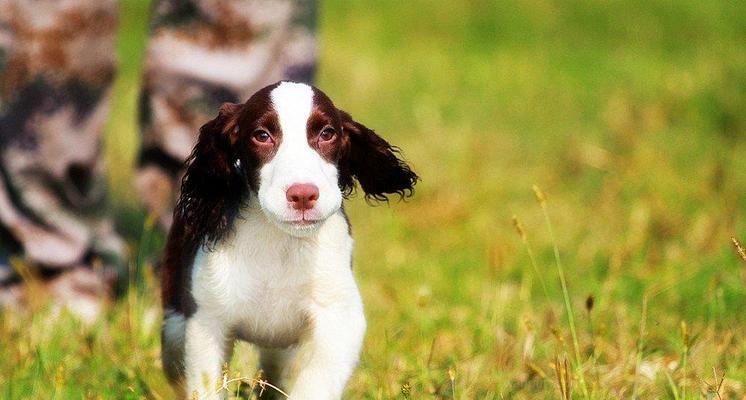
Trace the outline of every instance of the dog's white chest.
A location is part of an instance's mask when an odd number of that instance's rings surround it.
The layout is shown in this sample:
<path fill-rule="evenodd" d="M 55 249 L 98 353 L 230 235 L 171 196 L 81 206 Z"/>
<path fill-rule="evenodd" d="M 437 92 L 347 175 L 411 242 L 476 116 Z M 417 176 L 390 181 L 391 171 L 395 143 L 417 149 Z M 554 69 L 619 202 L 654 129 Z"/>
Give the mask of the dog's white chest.
<path fill-rule="evenodd" d="M 285 347 L 296 343 L 307 327 L 311 319 L 310 302 L 311 278 L 301 271 L 305 267 L 292 260 L 281 260 L 285 261 L 264 267 L 276 269 L 271 273 L 260 274 L 253 267 L 262 267 L 257 264 L 248 269 L 256 274 L 249 272 L 243 277 L 247 283 L 244 296 L 236 296 L 234 308 L 229 312 L 234 335 L 239 338 L 264 347 Z M 287 280 L 287 276 L 292 276 L 294 270 L 305 276 Z"/>
<path fill-rule="evenodd" d="M 287 347 L 297 342 L 312 322 L 315 303 L 334 292 L 333 284 L 337 277 L 330 277 L 329 265 L 338 265 L 336 258 L 350 256 L 350 246 L 330 246 L 324 242 L 324 235 L 312 239 L 296 238 L 285 234 L 267 222 L 262 215 L 251 214 L 237 221 L 234 235 L 211 251 L 200 250 L 195 259 L 192 282 L 193 293 L 198 307 L 214 315 L 219 315 L 222 323 L 236 337 L 264 347 Z M 347 237 L 346 227 L 333 219 L 328 221 L 330 233 L 342 230 Z M 342 241 L 351 246 L 350 239 Z"/>

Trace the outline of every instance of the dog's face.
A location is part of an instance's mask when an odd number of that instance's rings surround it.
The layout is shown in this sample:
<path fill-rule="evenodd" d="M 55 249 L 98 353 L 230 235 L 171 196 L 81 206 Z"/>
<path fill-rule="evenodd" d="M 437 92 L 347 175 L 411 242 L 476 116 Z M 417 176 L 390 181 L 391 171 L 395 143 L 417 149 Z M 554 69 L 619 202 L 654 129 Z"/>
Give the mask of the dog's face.
<path fill-rule="evenodd" d="M 344 197 L 352 192 L 356 179 L 368 197 L 383 201 L 387 194 L 409 195 L 418 177 L 397 155 L 399 151 L 371 130 L 353 120 L 350 115 L 338 109 L 322 91 L 308 85 L 290 82 L 280 82 L 257 91 L 244 105 L 224 103 L 218 116 L 201 128 L 199 140 L 192 154 L 182 185 L 182 193 L 177 210 L 196 234 L 211 242 L 218 240 L 228 230 L 240 207 L 251 196 L 255 196 L 265 215 L 287 233 L 296 236 L 312 234 L 324 220 L 340 209 Z"/>
<path fill-rule="evenodd" d="M 254 113 L 249 113 L 245 121 L 251 131 L 251 150 L 267 155 L 266 161 L 260 163 L 256 180 L 259 204 L 268 217 L 290 234 L 299 234 L 313 231 L 321 222 L 339 209 L 342 202 L 342 193 L 339 183 L 339 171 L 338 164 L 343 146 L 342 129 L 338 112 L 326 96 L 307 85 L 283 82 L 271 90 L 266 108 L 258 120 L 252 121 Z"/>

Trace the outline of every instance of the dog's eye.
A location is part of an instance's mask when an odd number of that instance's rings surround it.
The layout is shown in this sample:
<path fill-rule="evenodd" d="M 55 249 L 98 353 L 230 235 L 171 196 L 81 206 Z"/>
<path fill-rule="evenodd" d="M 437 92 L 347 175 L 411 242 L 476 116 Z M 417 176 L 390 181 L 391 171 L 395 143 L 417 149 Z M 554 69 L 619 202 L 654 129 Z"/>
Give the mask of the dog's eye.
<path fill-rule="evenodd" d="M 258 129 L 253 132 L 253 137 L 254 141 L 261 143 L 267 143 L 271 142 L 272 137 L 271 137 L 270 133 L 263 129 Z"/>
<path fill-rule="evenodd" d="M 331 127 L 325 127 L 319 135 L 319 141 L 322 142 L 326 142 L 331 140 L 335 138 L 336 136 L 336 131 Z"/>

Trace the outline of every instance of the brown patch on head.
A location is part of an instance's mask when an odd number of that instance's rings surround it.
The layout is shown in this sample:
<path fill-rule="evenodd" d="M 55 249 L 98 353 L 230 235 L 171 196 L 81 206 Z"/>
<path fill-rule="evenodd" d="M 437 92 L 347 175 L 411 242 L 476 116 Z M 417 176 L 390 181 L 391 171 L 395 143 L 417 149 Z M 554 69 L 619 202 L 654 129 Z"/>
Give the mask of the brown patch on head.
<path fill-rule="evenodd" d="M 343 135 L 342 127 L 339 112 L 332 102 L 325 93 L 314 87 L 313 105 L 307 124 L 307 138 L 309 146 L 314 149 L 328 162 L 337 163 L 346 148 L 346 141 Z"/>
<path fill-rule="evenodd" d="M 275 153 L 281 134 L 275 113 L 269 96 L 276 84 L 264 88 L 255 94 L 243 105 L 227 103 L 221 107 L 218 116 L 201 127 L 198 141 L 187 162 L 187 167 L 182 183 L 181 194 L 175 213 L 175 218 L 184 218 L 186 224 L 191 226 L 192 241 L 199 244 L 205 242 L 214 243 L 220 239 L 229 231 L 241 205 L 250 193 L 249 189 L 258 190 L 258 169 L 268 161 Z M 273 130 L 274 138 L 269 146 L 252 139 L 258 129 Z"/>
<path fill-rule="evenodd" d="M 412 194 L 413 188 L 419 178 L 399 156 L 399 149 L 389 143 L 370 129 L 355 120 L 347 113 L 337 108 L 325 94 L 316 88 L 312 88 L 314 93 L 312 110 L 307 123 L 307 136 L 309 145 L 319 153 L 324 159 L 337 165 L 339 176 L 339 185 L 344 195 L 350 195 L 354 189 L 356 179 L 369 199 L 386 200 L 388 194 L 397 194 L 403 197 Z M 327 133 L 325 138 L 324 131 L 331 131 L 332 134 Z"/>
<path fill-rule="evenodd" d="M 282 132 L 277 114 L 273 107 L 271 99 L 271 93 L 280 83 L 276 83 L 262 89 L 253 95 L 237 110 L 236 123 L 232 129 L 237 136 L 236 144 L 238 157 L 241 161 L 244 172 L 247 176 L 252 189 L 257 190 L 258 176 L 258 170 L 273 158 L 282 141 Z M 253 136 L 262 131 L 267 132 L 271 137 L 271 145 L 255 141 Z"/>
<path fill-rule="evenodd" d="M 226 103 L 228 102 L 222 104 L 219 110 L 219 115 L 224 115 L 228 116 L 228 117 L 222 129 L 222 133 L 228 136 L 231 144 L 235 144 L 238 138 L 235 128 L 237 125 L 237 118 L 241 105 L 232 103 Z"/>

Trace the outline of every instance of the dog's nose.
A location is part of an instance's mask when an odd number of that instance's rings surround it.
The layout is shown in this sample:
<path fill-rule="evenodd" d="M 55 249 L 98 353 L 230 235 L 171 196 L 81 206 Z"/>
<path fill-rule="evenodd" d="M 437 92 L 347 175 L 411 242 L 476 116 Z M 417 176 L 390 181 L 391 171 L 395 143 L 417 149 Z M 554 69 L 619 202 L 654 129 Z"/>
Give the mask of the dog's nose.
<path fill-rule="evenodd" d="M 305 183 L 303 184 L 294 184 L 289 187 L 286 193 L 286 198 L 287 200 L 295 210 L 308 210 L 312 208 L 319 196 L 319 191 L 317 185 Z"/>

